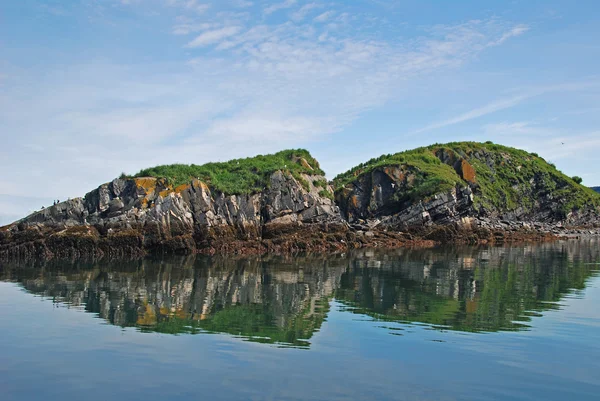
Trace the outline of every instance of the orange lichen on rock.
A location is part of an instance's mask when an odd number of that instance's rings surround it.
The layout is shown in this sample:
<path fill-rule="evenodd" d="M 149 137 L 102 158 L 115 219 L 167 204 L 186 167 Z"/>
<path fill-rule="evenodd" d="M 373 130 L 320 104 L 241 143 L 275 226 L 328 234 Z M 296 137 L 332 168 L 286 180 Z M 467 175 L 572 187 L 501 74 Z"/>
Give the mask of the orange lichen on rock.
<path fill-rule="evenodd" d="M 159 192 L 159 196 L 163 198 L 167 197 L 170 194 L 174 192 L 173 188 L 172 187 L 168 187 L 163 190 Z"/>
<path fill-rule="evenodd" d="M 470 183 L 475 183 L 476 181 L 476 174 L 475 170 L 471 164 L 465 160 L 463 159 L 461 162 L 461 178 Z"/>
<path fill-rule="evenodd" d="M 138 188 L 142 188 L 144 190 L 146 194 L 150 194 L 154 192 L 156 188 L 157 183 L 157 179 L 152 177 L 141 177 L 139 178 L 134 178 L 135 183 Z"/>
<path fill-rule="evenodd" d="M 181 193 L 186 190 L 190 188 L 190 184 L 184 184 L 177 186 L 174 190 L 175 193 Z"/>

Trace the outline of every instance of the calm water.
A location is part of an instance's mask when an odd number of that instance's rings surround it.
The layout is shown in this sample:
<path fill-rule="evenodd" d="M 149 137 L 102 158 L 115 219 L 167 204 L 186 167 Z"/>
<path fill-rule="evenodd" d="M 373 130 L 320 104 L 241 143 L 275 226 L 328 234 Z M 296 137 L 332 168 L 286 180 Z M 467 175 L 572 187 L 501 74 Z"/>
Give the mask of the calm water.
<path fill-rule="evenodd" d="M 367 251 L 327 257 L 268 258 L 254 259 L 189 257 L 112 263 L 54 263 L 28 266 L 0 265 L 0 400 L 18 400 L 340 400 L 600 400 L 600 241 L 591 240 L 509 248 L 446 248 L 427 250 Z"/>

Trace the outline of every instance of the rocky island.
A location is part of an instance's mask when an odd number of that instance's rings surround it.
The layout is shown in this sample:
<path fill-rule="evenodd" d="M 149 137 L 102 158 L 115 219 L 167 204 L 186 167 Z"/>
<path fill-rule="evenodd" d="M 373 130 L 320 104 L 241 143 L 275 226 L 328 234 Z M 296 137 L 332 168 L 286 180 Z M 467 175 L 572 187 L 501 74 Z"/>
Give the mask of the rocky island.
<path fill-rule="evenodd" d="M 491 143 L 461 142 L 435 145 L 380 157 L 359 165 L 328 182 L 316 159 L 305 150 L 287 150 L 275 154 L 202 165 L 166 165 L 143 170 L 132 176 L 124 175 L 95 189 L 84 196 L 51 206 L 0 229 L 0 258 L 66 258 L 133 257 L 155 252 L 208 253 L 241 253 L 335 251 L 364 247 L 398 247 L 446 242 L 484 243 L 550 239 L 564 234 L 600 233 L 600 194 L 563 174 L 536 154 Z"/>

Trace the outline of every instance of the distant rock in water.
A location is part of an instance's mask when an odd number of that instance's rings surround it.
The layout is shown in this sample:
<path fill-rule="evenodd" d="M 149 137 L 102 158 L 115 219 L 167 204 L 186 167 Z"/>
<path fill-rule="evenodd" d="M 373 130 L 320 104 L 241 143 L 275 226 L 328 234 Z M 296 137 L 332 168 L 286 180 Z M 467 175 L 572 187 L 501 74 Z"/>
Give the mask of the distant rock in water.
<path fill-rule="evenodd" d="M 0 228 L 0 258 L 109 257 L 138 256 L 150 252 L 254 253 L 270 252 L 337 251 L 367 246 L 382 247 L 428 244 L 432 241 L 485 242 L 517 240 L 528 238 L 545 239 L 564 227 L 600 227 L 600 195 L 565 176 L 537 155 L 499 145 L 465 142 L 433 146 L 381 157 L 360 165 L 337 177 L 332 184 L 326 180 L 318 162 L 305 150 L 289 150 L 270 155 L 202 165 L 167 165 L 143 170 L 134 176 L 124 175 L 97 188 L 84 196 L 48 207 L 8 226 Z"/>

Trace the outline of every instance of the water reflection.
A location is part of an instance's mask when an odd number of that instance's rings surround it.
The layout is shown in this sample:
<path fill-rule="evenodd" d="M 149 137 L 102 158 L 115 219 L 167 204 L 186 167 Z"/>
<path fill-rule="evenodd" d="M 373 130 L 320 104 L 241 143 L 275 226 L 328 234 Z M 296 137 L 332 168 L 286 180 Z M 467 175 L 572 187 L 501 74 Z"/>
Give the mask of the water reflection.
<path fill-rule="evenodd" d="M 79 307 L 115 325 L 162 333 L 227 333 L 253 341 L 308 348 L 312 336 L 324 323 L 333 297 L 344 305 L 346 310 L 384 321 L 423 323 L 436 328 L 474 332 L 527 329 L 530 319 L 545 310 L 559 307 L 558 301 L 567 294 L 582 288 L 600 261 L 600 243 L 596 240 L 507 248 L 447 248 L 420 250 L 360 251 L 345 255 L 296 257 L 292 258 L 270 257 L 244 259 L 195 257 L 103 263 L 52 263 L 36 266 L 0 265 L 0 280 L 18 282 L 30 293 L 37 294 L 61 304 Z"/>

